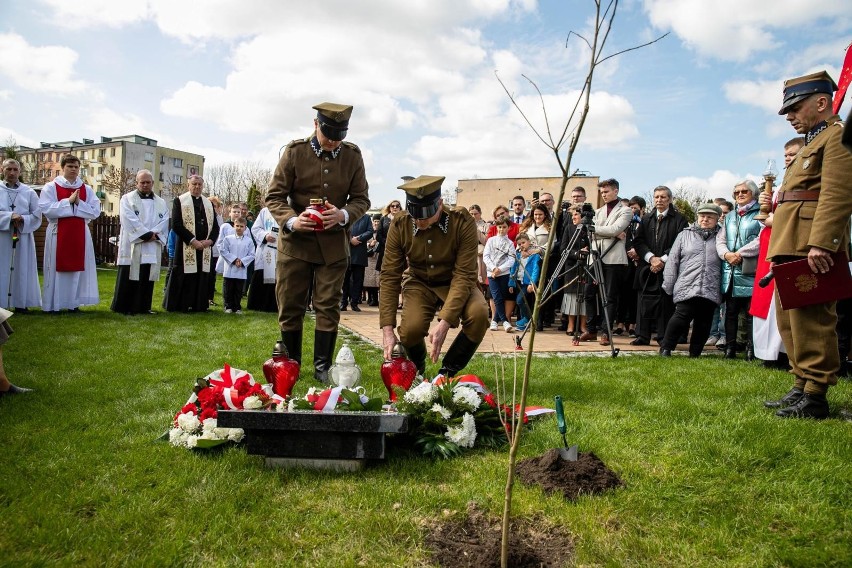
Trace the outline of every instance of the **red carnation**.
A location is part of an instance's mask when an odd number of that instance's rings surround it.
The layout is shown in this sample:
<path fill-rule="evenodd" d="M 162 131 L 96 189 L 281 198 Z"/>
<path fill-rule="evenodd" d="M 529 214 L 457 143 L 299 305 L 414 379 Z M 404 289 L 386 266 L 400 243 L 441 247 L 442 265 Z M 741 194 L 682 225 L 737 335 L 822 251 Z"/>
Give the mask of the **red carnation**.
<path fill-rule="evenodd" d="M 203 408 L 199 418 L 199 420 L 203 422 L 205 420 L 209 418 L 217 419 L 218 412 L 215 407 L 206 407 Z"/>
<path fill-rule="evenodd" d="M 197 407 L 195 403 L 189 403 L 185 405 L 184 405 L 179 413 L 180 414 L 190 413 L 195 415 L 196 413 L 197 415 Z"/>
<path fill-rule="evenodd" d="M 240 396 L 247 396 L 248 393 L 251 387 L 251 384 L 248 375 L 244 375 L 235 380 L 234 387 L 238 392 Z"/>

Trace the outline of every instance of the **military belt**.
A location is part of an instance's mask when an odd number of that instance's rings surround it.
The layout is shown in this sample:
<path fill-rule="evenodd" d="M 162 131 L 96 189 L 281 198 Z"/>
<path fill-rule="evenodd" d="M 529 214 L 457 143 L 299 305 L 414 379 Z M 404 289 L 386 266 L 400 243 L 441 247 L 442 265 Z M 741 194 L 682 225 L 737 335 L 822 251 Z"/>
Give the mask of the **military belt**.
<path fill-rule="evenodd" d="M 779 203 L 794 201 L 818 201 L 820 192 L 819 190 L 805 190 L 801 191 L 785 191 L 780 193 L 778 197 L 777 203 Z"/>

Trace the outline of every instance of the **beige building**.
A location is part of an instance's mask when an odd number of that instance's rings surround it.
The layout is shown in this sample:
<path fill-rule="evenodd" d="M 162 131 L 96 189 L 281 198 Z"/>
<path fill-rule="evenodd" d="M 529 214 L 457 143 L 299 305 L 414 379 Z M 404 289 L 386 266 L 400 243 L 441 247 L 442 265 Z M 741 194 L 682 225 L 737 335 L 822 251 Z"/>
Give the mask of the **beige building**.
<path fill-rule="evenodd" d="M 154 179 L 154 191 L 166 198 L 176 196 L 184 190 L 187 178 L 194 174 L 203 175 L 204 156 L 157 145 L 156 140 L 137 135 L 115 137 L 101 137 L 100 143 L 88 138 L 81 141 L 43 142 L 39 148 L 18 147 L 17 151 L 22 164 L 23 182 L 33 185 L 43 185 L 61 174 L 60 162 L 63 155 L 70 153 L 77 156 L 81 162 L 80 176 L 87 185 L 93 187 L 102 204 L 102 210 L 109 215 L 117 215 L 121 195 L 134 188 L 136 171 L 146 169 L 152 172 Z"/>
<path fill-rule="evenodd" d="M 542 193 L 551 193 L 557 200 L 562 181 L 562 177 L 540 177 L 534 178 L 459 179 L 456 200 L 457 205 L 467 207 L 477 203 L 483 211 L 483 218 L 490 221 L 493 209 L 499 205 L 509 206 L 513 198 L 518 195 L 522 195 L 527 202 L 527 210 L 531 201 Z M 593 204 L 596 209 L 600 206 L 600 198 L 597 186 L 600 176 L 572 176 L 568 180 L 565 190 L 564 201 L 570 201 L 570 192 L 574 187 L 581 186 L 586 190 L 587 200 Z"/>

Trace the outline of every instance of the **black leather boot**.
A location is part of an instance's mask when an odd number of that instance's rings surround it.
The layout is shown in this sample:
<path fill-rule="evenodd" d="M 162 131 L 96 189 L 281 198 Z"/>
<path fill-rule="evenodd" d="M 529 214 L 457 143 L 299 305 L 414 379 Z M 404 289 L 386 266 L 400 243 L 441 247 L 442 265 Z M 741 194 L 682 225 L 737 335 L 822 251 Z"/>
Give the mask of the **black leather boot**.
<path fill-rule="evenodd" d="M 337 337 L 337 332 L 323 331 L 315 330 L 314 353 L 314 367 L 315 369 L 314 378 L 324 384 L 329 384 L 329 378 L 328 374 L 332 362 L 334 349 Z"/>
<path fill-rule="evenodd" d="M 427 352 L 425 342 L 421 341 L 413 346 L 405 348 L 408 358 L 414 363 L 417 368 L 418 372 L 423 377 L 425 373 L 425 363 Z"/>
<path fill-rule="evenodd" d="M 829 406 L 827 402 L 825 394 L 804 394 L 797 403 L 777 411 L 776 416 L 783 418 L 802 418 L 823 419 L 828 417 L 829 413 Z"/>
<path fill-rule="evenodd" d="M 448 378 L 454 377 L 460 370 L 464 368 L 476 352 L 479 344 L 472 341 L 462 332 L 458 334 L 444 357 L 439 373 Z"/>
<path fill-rule="evenodd" d="M 746 347 L 745 356 L 745 360 L 748 361 L 753 361 L 755 358 L 754 350 L 753 346 L 750 342 Z"/>
<path fill-rule="evenodd" d="M 736 359 L 736 355 L 737 351 L 735 346 L 731 345 L 727 345 L 725 351 L 724 358 L 727 359 Z"/>
<path fill-rule="evenodd" d="M 294 331 L 281 331 L 281 338 L 287 350 L 289 358 L 301 363 L 303 330 L 302 329 Z"/>
<path fill-rule="evenodd" d="M 769 400 L 764 402 L 764 406 L 768 408 L 784 408 L 796 404 L 801 399 L 804 394 L 802 389 L 794 387 L 784 395 L 784 396 L 777 400 Z"/>

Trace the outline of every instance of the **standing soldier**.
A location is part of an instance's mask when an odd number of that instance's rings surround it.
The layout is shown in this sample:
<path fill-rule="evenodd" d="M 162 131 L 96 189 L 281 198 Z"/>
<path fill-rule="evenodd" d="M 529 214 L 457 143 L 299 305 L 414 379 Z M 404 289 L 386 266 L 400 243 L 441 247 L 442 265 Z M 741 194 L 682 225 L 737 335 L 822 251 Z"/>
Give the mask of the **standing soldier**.
<path fill-rule="evenodd" d="M 422 375 L 425 370 L 426 347 L 424 338 L 429 334 L 431 342 L 430 360 L 436 362 L 449 329 L 461 324 L 462 328 L 445 355 L 439 373 L 451 378 L 465 367 L 475 353 L 488 328 L 488 307 L 477 285 L 477 267 L 478 229 L 472 216 L 465 209 L 451 209 L 443 205 L 440 186 L 445 177 L 421 176 L 400 186 L 407 194 L 407 212 L 395 216 L 389 229 L 380 279 L 380 325 L 383 331 L 384 358 L 389 360 L 397 338 L 395 333 L 398 295 L 402 290 L 403 302 L 399 339 Z M 437 309 L 439 322 L 430 335 L 428 331 Z"/>
<path fill-rule="evenodd" d="M 783 101 L 779 114 L 784 115 L 798 133 L 806 136 L 805 145 L 787 168 L 778 196 L 768 254 L 773 264 L 806 258 L 812 273 L 827 273 L 834 264 L 831 254 L 848 250 L 852 209 L 852 157 L 841 144 L 843 121 L 832 112 L 832 94 L 838 87 L 825 71 L 785 81 Z M 795 377 L 792 389 L 779 400 L 765 402 L 767 407 L 780 408 L 775 414 L 780 417 L 826 418 L 830 412 L 826 396 L 829 386 L 836 384 L 840 363 L 836 332 L 836 302 L 832 301 L 784 311 L 779 300 L 775 302 L 779 329 Z"/>
<path fill-rule="evenodd" d="M 351 225 L 365 214 L 370 205 L 364 165 L 360 149 L 352 143 L 344 142 L 353 106 L 322 102 L 313 107 L 317 112 L 313 136 L 288 144 L 275 171 L 266 201 L 269 211 L 281 227 L 278 249 L 276 294 L 278 299 L 281 336 L 291 358 L 301 362 L 303 322 L 310 292 L 316 317 L 314 348 L 315 379 L 327 383 L 338 328 L 343 281 L 349 261 L 349 232 Z M 310 207 L 312 198 L 322 200 L 322 212 L 312 218 Z"/>

